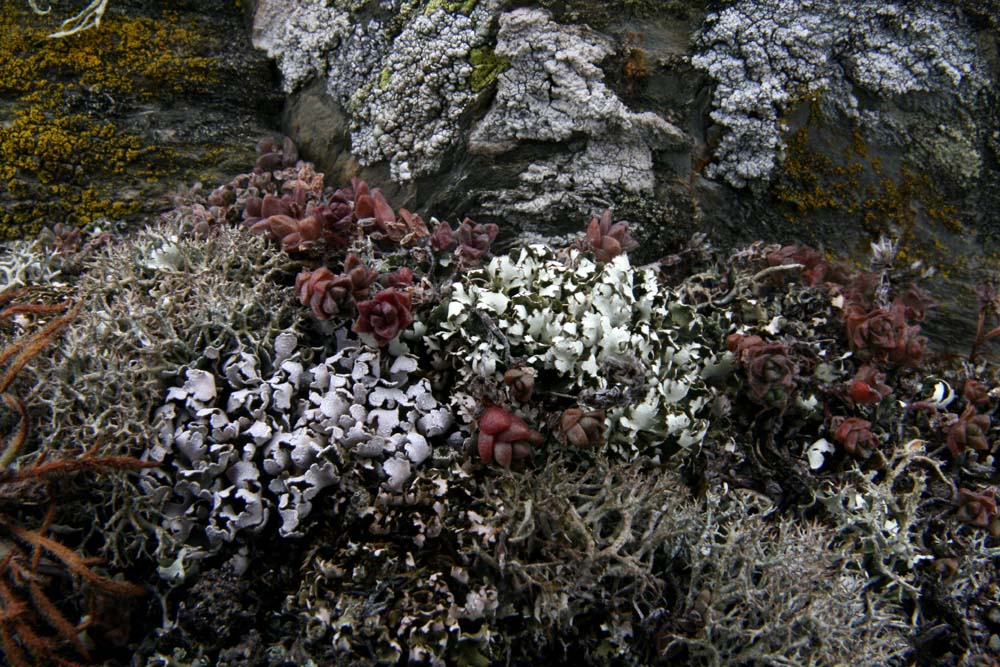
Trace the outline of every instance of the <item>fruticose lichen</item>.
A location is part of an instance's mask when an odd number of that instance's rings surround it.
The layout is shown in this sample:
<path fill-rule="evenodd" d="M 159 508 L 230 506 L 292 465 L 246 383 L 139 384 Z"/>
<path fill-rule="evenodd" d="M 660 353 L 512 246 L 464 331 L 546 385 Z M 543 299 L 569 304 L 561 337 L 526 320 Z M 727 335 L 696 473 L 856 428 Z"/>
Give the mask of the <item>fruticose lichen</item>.
<path fill-rule="evenodd" d="M 156 447 L 158 432 L 150 416 L 150 407 L 162 403 L 164 374 L 171 374 L 209 350 L 270 350 L 279 334 L 295 325 L 299 319 L 291 291 L 268 283 L 266 278 L 282 266 L 282 256 L 262 240 L 235 228 L 220 229 L 210 242 L 187 237 L 179 221 L 173 220 L 134 234 L 128 241 L 115 243 L 110 237 L 95 239 L 96 247 L 79 258 L 79 265 L 44 256 L 48 251 L 38 243 L 34 249 L 37 264 L 66 272 L 50 274 L 50 288 L 66 290 L 72 283 L 75 297 L 83 301 L 83 311 L 68 328 L 53 354 L 32 367 L 35 398 L 44 417 L 36 425 L 36 436 L 54 450 L 95 445 L 102 454 L 132 454 Z M 109 556 L 118 560 L 129 543 L 148 545 L 152 536 L 130 524 L 143 512 L 155 512 L 150 499 L 124 479 L 110 502 L 119 512 L 107 528 Z M 27 274 L 37 281 L 41 274 Z"/>
<path fill-rule="evenodd" d="M 883 98 L 898 98 L 908 94 L 924 92 L 970 102 L 986 83 L 981 72 L 988 71 L 978 52 L 974 31 L 957 8 L 929 2 L 905 3 L 865 0 L 847 3 L 828 0 L 804 3 L 791 0 L 742 1 L 709 16 L 697 42 L 699 51 L 691 61 L 716 81 L 711 118 L 724 129 L 723 135 L 706 172 L 709 177 L 720 177 L 736 187 L 769 177 L 783 155 L 784 116 L 800 102 L 820 92 L 829 110 L 872 126 L 878 123 L 878 111 L 862 111 L 858 96 L 873 95 Z"/>

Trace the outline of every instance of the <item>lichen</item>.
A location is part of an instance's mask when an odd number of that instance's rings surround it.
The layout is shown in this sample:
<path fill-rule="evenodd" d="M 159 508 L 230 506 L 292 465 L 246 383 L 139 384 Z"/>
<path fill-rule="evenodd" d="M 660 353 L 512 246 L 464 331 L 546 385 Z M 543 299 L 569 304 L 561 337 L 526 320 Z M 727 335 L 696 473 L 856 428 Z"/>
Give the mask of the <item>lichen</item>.
<path fill-rule="evenodd" d="M 786 158 L 775 173 L 769 190 L 787 221 L 794 226 L 807 219 L 813 222 L 834 219 L 838 225 L 850 220 L 863 232 L 852 249 L 860 253 L 865 252 L 870 241 L 888 233 L 900 240 L 901 259 L 930 261 L 948 271 L 961 267 L 964 257 L 948 257 L 940 250 L 941 238 L 965 233 L 957 207 L 947 200 L 940 185 L 928 173 L 905 165 L 889 164 L 881 157 L 874 155 L 864 132 L 855 129 L 848 142 L 841 144 L 830 131 L 819 99 L 811 101 L 808 119 L 800 128 L 784 137 Z M 814 224 L 805 232 L 813 243 L 821 243 L 823 224 Z"/>
<path fill-rule="evenodd" d="M 609 449 L 629 459 L 642 452 L 658 455 L 697 448 L 709 425 L 701 412 L 709 398 L 700 374 L 711 353 L 703 347 L 699 335 L 700 324 L 680 297 L 659 285 L 654 271 L 633 268 L 622 254 L 601 266 L 574 251 L 561 260 L 542 246 L 531 246 L 514 255 L 495 258 L 484 269 L 470 272 L 453 289 L 441 309 L 447 314 L 437 333 L 427 336 L 427 342 L 460 369 L 452 399 L 461 403 L 463 393 L 475 392 L 475 386 L 494 381 L 505 371 L 520 362 L 540 373 L 555 374 L 563 391 L 632 396 L 622 405 L 609 409 L 606 434 Z M 483 317 L 495 323 L 498 334 L 483 326 Z"/>
<path fill-rule="evenodd" d="M 94 253 L 65 277 L 55 273 L 51 281 L 72 280 L 84 308 L 49 359 L 32 368 L 36 382 L 35 399 L 46 418 L 37 425 L 36 437 L 54 452 L 62 447 L 74 452 L 83 442 L 105 454 L 135 453 L 154 448 L 159 435 L 149 416 L 150 406 L 162 402 L 164 372 L 171 374 L 209 349 L 271 349 L 278 334 L 296 324 L 297 312 L 289 292 L 260 279 L 278 270 L 284 260 L 261 240 L 238 229 L 220 230 L 211 243 L 183 237 L 182 225 L 173 222 L 141 232 L 123 244 Z M 133 549 L 155 548 L 155 535 L 135 531 L 132 515 L 154 515 L 158 500 L 138 492 L 131 482 L 122 481 L 112 501 L 121 512 L 106 532 L 108 554 L 117 562 Z M 46 249 L 37 244 L 33 247 L 37 264 L 45 265 Z"/>
<path fill-rule="evenodd" d="M 214 349 L 185 368 L 183 382 L 168 391 L 164 405 L 156 410 L 159 442 L 148 450 L 150 459 L 173 467 L 171 475 L 150 474 L 144 483 L 151 495 L 168 494 L 164 524 L 178 545 L 187 545 L 185 559 L 212 553 L 246 533 L 257 533 L 269 527 L 272 516 L 280 521 L 277 531 L 284 537 L 303 535 L 305 520 L 323 495 L 340 488 L 342 477 L 367 470 L 395 493 L 404 489 L 416 468 L 431 457 L 433 437 L 440 443 L 454 421 L 450 412 L 435 400 L 426 379 L 410 380 L 409 373 L 417 368 L 416 359 L 398 350 L 396 356 L 360 345 L 339 330 L 337 352 L 315 365 L 304 363 L 295 332 L 284 332 L 276 338 L 274 350 L 241 351 L 224 358 Z"/>
<path fill-rule="evenodd" d="M 462 118 L 476 97 L 470 87 L 475 68 L 470 62 L 472 49 L 481 46 L 486 38 L 495 1 L 477 4 L 469 14 L 450 12 L 443 8 L 415 16 L 393 40 L 392 48 L 384 57 L 381 70 L 389 73 L 386 82 L 380 76 L 369 80 L 353 97 L 352 149 L 363 165 L 387 160 L 392 179 L 404 182 L 437 170 L 446 156 L 458 143 Z"/>
<path fill-rule="evenodd" d="M 494 50 L 488 47 L 477 47 L 470 50 L 469 61 L 473 68 L 469 83 L 472 90 L 478 92 L 493 85 L 499 75 L 511 66 L 510 62 L 496 54 Z"/>
<path fill-rule="evenodd" d="M 44 38 L 49 27 L 15 2 L 0 17 L 0 92 L 9 98 L 5 110 L 6 121 L 0 129 L 0 150 L 5 157 L 0 173 L 0 239 L 31 237 L 45 225 L 61 222 L 84 228 L 101 219 L 122 220 L 151 207 L 141 196 L 148 188 L 147 180 L 175 176 L 191 166 L 191 155 L 181 156 L 150 141 L 113 112 L 126 106 L 208 91 L 217 79 L 218 66 L 208 54 L 216 37 L 205 35 L 200 28 L 182 23 L 177 13 L 168 12 L 158 19 L 107 14 L 99 27 L 57 40 Z"/>
<path fill-rule="evenodd" d="M 607 196 L 608 189 L 619 189 L 634 193 L 650 193 L 654 187 L 653 151 L 679 149 L 687 144 L 683 132 L 653 112 L 634 113 L 605 83 L 605 76 L 598 64 L 615 51 L 610 39 L 581 25 L 559 25 L 543 10 L 521 8 L 501 15 L 495 55 L 511 63 L 497 78 L 497 93 L 492 105 L 469 136 L 469 151 L 481 155 L 513 154 L 523 142 L 561 143 L 573 138 L 582 138 L 583 147 L 529 164 L 519 176 L 519 186 L 508 191 L 486 192 L 486 198 L 497 198 L 516 211 L 538 218 L 559 209 L 554 203 L 576 210 L 588 208 L 589 200 Z"/>
<path fill-rule="evenodd" d="M 769 177 L 784 153 L 782 116 L 800 99 L 822 91 L 831 109 L 849 118 L 859 118 L 859 95 L 873 94 L 882 98 L 894 98 L 919 91 L 956 97 L 969 103 L 986 83 L 981 73 L 987 71 L 978 54 L 974 33 L 957 9 L 924 2 L 907 5 L 869 0 L 847 3 L 824 0 L 805 4 L 788 0 L 768 0 L 764 2 L 740 2 L 709 15 L 698 39 L 699 53 L 692 58 L 693 64 L 707 73 L 716 83 L 711 117 L 724 131 L 706 175 L 723 178 L 736 188 Z"/>
<path fill-rule="evenodd" d="M 462 0 L 458 1 L 440 0 L 430 0 L 427 4 L 424 10 L 424 14 L 431 14 L 440 9 L 455 13 L 459 13 L 467 15 L 471 13 L 478 3 L 479 0 Z"/>

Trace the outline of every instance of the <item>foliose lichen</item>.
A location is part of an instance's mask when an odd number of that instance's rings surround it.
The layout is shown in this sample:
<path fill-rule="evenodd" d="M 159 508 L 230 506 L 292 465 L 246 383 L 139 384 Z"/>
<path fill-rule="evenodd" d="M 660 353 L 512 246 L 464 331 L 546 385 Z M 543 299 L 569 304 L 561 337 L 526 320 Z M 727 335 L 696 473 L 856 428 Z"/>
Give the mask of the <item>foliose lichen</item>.
<path fill-rule="evenodd" d="M 711 356 L 701 337 L 699 321 L 677 295 L 659 284 L 655 270 L 632 267 L 624 254 L 600 265 L 573 249 L 560 258 L 550 249 L 536 244 L 514 254 L 494 258 L 485 268 L 467 273 L 441 306 L 446 315 L 438 330 L 427 335 L 427 342 L 460 370 L 454 397 L 514 366 L 516 360 L 539 372 L 555 373 L 563 392 L 579 393 L 583 390 L 631 397 L 608 412 L 608 446 L 628 459 L 650 447 L 655 455 L 660 444 L 669 443 L 663 452 L 694 448 L 704 436 L 709 424 L 701 413 L 709 394 L 699 373 Z"/>
<path fill-rule="evenodd" d="M 74 269 L 68 262 L 54 265 L 67 273 L 53 276 L 51 285 L 68 282 L 84 305 L 80 315 L 70 324 L 54 352 L 31 367 L 34 378 L 33 394 L 44 417 L 36 423 L 36 437 L 54 451 L 64 447 L 70 451 L 84 443 L 107 455 L 134 454 L 156 447 L 158 433 L 148 411 L 163 400 L 164 374 L 174 373 L 209 349 L 271 350 L 279 333 L 296 326 L 300 314 L 290 290 L 281 288 L 265 279 L 285 262 L 280 253 L 261 240 L 235 228 L 221 228 L 210 242 L 189 237 L 177 220 L 171 219 L 117 243 L 109 237 L 95 238 L 96 245 Z M 106 528 L 108 556 L 115 562 L 131 557 L 125 553 L 155 548 L 156 536 L 136 527 L 158 513 L 152 498 L 138 491 L 131 480 L 118 480 L 108 502 L 119 512 Z M 35 251 L 44 257 L 45 248 L 38 244 Z M 37 260 L 40 267 L 55 260 Z"/>
<path fill-rule="evenodd" d="M 264 530 L 273 514 L 280 517 L 279 535 L 302 536 L 302 523 L 326 487 L 336 488 L 349 467 L 369 469 L 392 491 L 400 491 L 415 469 L 432 455 L 430 439 L 446 434 L 454 422 L 452 414 L 433 397 L 427 379 L 410 380 L 409 373 L 417 369 L 416 359 L 397 350 L 396 357 L 350 342 L 341 330 L 337 352 L 317 365 L 304 364 L 294 333 L 279 334 L 272 354 L 240 352 L 220 361 L 216 352 L 212 371 L 187 367 L 184 383 L 168 391 L 165 404 L 155 412 L 161 439 L 147 451 L 151 460 L 171 465 L 176 481 L 168 483 L 165 523 L 177 542 L 189 544 L 188 558 L 202 545 L 212 552 L 244 531 L 254 533 Z M 160 493 L 153 472 L 148 479 L 149 493 Z"/>

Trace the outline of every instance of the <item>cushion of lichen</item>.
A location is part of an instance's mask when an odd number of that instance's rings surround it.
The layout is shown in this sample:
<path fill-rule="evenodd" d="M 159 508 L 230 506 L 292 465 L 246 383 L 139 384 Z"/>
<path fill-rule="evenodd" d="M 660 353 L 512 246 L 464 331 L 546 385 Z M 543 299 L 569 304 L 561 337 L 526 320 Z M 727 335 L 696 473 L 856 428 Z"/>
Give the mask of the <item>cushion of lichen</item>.
<path fill-rule="evenodd" d="M 180 96 L 208 93 L 218 77 L 211 53 L 221 38 L 191 24 L 186 26 L 176 13 L 166 12 L 157 18 L 124 16 L 108 11 L 99 27 L 60 40 L 45 37 L 53 30 L 52 15 L 39 17 L 30 12 L 25 2 L 6 3 L 0 18 L 0 153 L 5 157 L 0 165 L 0 240 L 31 237 L 43 227 L 61 222 L 84 228 L 101 218 L 122 219 L 150 209 L 156 196 L 144 196 L 156 183 L 185 181 L 212 152 L 203 145 L 181 154 L 157 145 L 129 126 L 129 113 L 146 106 L 157 107 Z"/>

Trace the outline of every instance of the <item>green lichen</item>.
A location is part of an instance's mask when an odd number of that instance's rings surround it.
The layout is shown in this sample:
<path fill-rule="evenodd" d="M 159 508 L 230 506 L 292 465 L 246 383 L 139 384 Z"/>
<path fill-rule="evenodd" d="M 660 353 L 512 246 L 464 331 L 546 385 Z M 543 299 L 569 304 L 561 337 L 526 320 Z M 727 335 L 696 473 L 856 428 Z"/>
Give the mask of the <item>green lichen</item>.
<path fill-rule="evenodd" d="M 388 67 L 381 69 L 379 80 L 379 85 L 380 89 L 384 90 L 388 88 L 390 82 L 391 76 L 391 71 Z"/>
<path fill-rule="evenodd" d="M 453 13 L 470 14 L 478 3 L 478 0 L 451 1 L 445 0 L 430 0 L 425 9 L 425 14 L 430 14 L 440 9 Z"/>
<path fill-rule="evenodd" d="M 493 85 L 500 74 L 510 68 L 511 63 L 497 54 L 491 47 L 478 47 L 471 50 L 469 60 L 473 68 L 470 78 L 470 86 L 473 91 L 477 92 L 485 89 Z"/>

